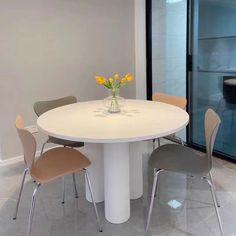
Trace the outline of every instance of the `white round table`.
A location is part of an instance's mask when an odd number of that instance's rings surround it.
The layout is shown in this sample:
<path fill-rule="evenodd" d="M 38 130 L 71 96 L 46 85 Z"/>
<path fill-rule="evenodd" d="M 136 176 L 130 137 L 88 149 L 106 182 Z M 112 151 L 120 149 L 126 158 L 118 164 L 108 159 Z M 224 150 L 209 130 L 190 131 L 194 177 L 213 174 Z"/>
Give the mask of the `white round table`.
<path fill-rule="evenodd" d="M 61 107 L 51 110 L 45 113 L 38 118 L 37 123 L 40 130 L 49 135 L 59 138 L 68 140 L 85 142 L 86 154 L 92 163 L 89 170 L 94 190 L 95 200 L 97 202 L 105 201 L 105 216 L 108 221 L 112 223 L 122 223 L 127 221 L 130 216 L 130 199 L 136 199 L 142 196 L 143 192 L 142 157 L 142 153 L 140 141 L 161 137 L 177 132 L 186 126 L 189 120 L 189 115 L 183 110 L 177 107 L 163 103 L 141 100 L 126 100 L 125 105 L 120 113 L 110 114 L 104 106 L 102 101 L 96 101 L 82 102 Z M 88 189 L 86 184 L 86 199 L 91 200 Z"/>

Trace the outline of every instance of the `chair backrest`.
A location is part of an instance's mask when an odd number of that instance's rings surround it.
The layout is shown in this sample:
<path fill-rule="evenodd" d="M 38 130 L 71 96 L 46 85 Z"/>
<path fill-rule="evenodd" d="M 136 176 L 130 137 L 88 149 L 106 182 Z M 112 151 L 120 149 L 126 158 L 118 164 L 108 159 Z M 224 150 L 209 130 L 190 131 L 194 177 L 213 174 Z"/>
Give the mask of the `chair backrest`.
<path fill-rule="evenodd" d="M 216 136 L 218 131 L 219 126 L 221 122 L 220 118 L 219 117 L 214 110 L 210 109 L 208 109 L 205 114 L 205 124 L 204 122 L 205 128 L 205 137 L 206 143 L 207 157 L 209 161 L 209 168 L 213 167 L 212 166 L 212 154 Z"/>
<path fill-rule="evenodd" d="M 34 162 L 36 150 L 36 141 L 34 137 L 28 130 L 24 129 L 24 123 L 22 117 L 18 115 L 16 118 L 15 122 L 15 126 L 17 130 L 18 134 L 22 144 L 24 153 L 24 160 L 30 171 Z"/>
<path fill-rule="evenodd" d="M 77 101 L 76 97 L 72 96 L 69 96 L 65 97 L 58 99 L 55 100 L 41 101 L 36 102 L 33 107 L 36 114 L 39 116 L 46 112 L 50 110 L 61 106 L 68 105 L 74 103 L 78 102 Z"/>
<path fill-rule="evenodd" d="M 157 92 L 159 93 L 154 93 L 152 97 L 152 100 L 155 101 L 161 102 L 177 106 L 180 108 L 185 109 L 187 102 L 186 98 L 181 96 L 174 96 L 163 93 L 161 93 Z"/>

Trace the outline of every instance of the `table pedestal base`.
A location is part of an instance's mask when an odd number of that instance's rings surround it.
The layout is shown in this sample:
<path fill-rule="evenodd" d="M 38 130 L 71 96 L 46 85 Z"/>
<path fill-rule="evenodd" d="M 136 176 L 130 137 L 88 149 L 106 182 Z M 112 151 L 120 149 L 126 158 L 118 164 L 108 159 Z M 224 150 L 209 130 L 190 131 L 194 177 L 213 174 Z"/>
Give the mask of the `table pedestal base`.
<path fill-rule="evenodd" d="M 109 222 L 117 224 L 125 222 L 129 219 L 130 215 L 130 199 L 129 164 L 129 143 L 119 143 L 117 144 L 104 144 L 104 177 L 105 199 L 105 217 Z"/>
<path fill-rule="evenodd" d="M 141 197 L 143 193 L 143 179 L 142 156 L 142 142 L 135 142 L 133 143 L 97 144 L 89 143 L 85 143 L 85 155 L 88 157 L 92 164 L 88 168 L 94 193 L 95 202 L 101 202 L 105 200 L 105 214 L 106 218 L 109 222 L 118 224 L 127 221 L 130 216 L 130 199 L 137 199 Z M 88 186 L 86 181 L 86 199 L 91 202 L 91 198 Z"/>
<path fill-rule="evenodd" d="M 141 142 L 133 142 L 129 144 L 130 154 L 130 199 L 137 199 L 143 196 L 143 162 L 142 158 L 143 148 L 143 143 Z"/>

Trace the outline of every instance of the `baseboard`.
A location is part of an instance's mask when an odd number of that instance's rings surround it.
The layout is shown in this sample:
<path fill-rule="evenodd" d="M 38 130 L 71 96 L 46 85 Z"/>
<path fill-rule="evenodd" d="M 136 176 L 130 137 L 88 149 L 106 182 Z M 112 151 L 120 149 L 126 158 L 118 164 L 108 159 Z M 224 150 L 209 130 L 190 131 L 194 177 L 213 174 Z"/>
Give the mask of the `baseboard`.
<path fill-rule="evenodd" d="M 7 160 L 0 160 L 0 167 L 5 166 L 6 166 L 22 162 L 24 161 L 24 157 L 23 155 L 19 155 L 19 156 L 14 157 L 6 159 Z M 36 151 L 36 157 L 40 156 L 41 150 L 37 150 L 39 151 Z M 55 146 L 53 147 L 43 149 L 46 151 L 49 150 L 53 148 L 55 148 Z"/>
<path fill-rule="evenodd" d="M 0 160 L 0 167 L 9 165 L 21 162 L 23 161 L 23 155 L 19 155 L 21 156 L 18 156 L 6 159 L 7 160 Z"/>

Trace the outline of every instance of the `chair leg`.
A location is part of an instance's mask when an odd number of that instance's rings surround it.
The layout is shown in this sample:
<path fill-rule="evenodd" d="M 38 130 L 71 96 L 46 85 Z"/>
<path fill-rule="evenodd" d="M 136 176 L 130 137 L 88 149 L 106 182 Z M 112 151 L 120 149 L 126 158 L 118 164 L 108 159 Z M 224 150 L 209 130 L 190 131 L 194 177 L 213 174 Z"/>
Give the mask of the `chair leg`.
<path fill-rule="evenodd" d="M 43 143 L 42 148 L 40 154 L 40 156 L 42 156 L 44 149 L 45 145 L 50 142 L 49 141 L 48 139 L 47 141 Z"/>
<path fill-rule="evenodd" d="M 174 138 L 179 141 L 182 146 L 186 146 L 184 144 L 184 141 L 181 139 L 183 138 L 177 137 L 179 136 L 174 135 Z"/>
<path fill-rule="evenodd" d="M 153 140 L 153 150 L 155 150 L 155 141 L 157 140 L 153 139 L 152 142 Z"/>
<path fill-rule="evenodd" d="M 158 196 L 157 195 L 158 183 L 160 181 L 157 180 L 155 192 L 154 197 Z M 157 170 L 155 167 L 154 170 L 153 176 L 155 176 L 155 174 Z"/>
<path fill-rule="evenodd" d="M 218 207 L 220 207 L 220 202 L 218 197 L 217 196 L 216 188 L 215 187 L 214 180 L 212 176 L 211 172 L 209 172 L 210 180 L 212 184 L 213 189 L 217 204 Z"/>
<path fill-rule="evenodd" d="M 155 145 L 156 139 L 153 139 L 153 150 L 155 150 Z M 158 143 L 158 147 L 160 147 L 160 138 L 157 138 Z"/>
<path fill-rule="evenodd" d="M 155 173 L 154 177 L 152 191 L 151 200 L 149 208 L 148 216 L 146 226 L 145 232 L 144 236 L 147 236 L 148 235 L 148 231 L 150 223 L 151 217 L 153 206 L 155 192 L 158 178 L 159 173 L 164 170 L 159 170 Z"/>
<path fill-rule="evenodd" d="M 60 203 L 64 204 L 65 202 L 65 176 L 63 176 L 62 179 L 62 191 L 63 189 L 62 202 Z"/>
<path fill-rule="evenodd" d="M 16 207 L 15 212 L 13 218 L 13 220 L 16 220 L 18 212 L 19 204 L 20 202 L 23 189 L 26 175 L 28 171 L 28 168 L 26 168 L 23 173 L 23 177 L 22 180 L 19 194 Z"/>
<path fill-rule="evenodd" d="M 101 225 L 99 215 L 98 213 L 96 204 L 94 199 L 92 187 L 89 175 L 87 170 L 85 168 L 85 175 L 89 188 L 91 196 L 92 201 L 94 206 L 95 216 L 96 214 L 97 223 L 99 228 L 99 232 L 102 232 L 103 231 Z"/>
<path fill-rule="evenodd" d="M 27 232 L 27 236 L 30 236 L 32 227 L 32 223 L 34 214 L 35 205 L 37 192 L 38 192 L 38 188 L 40 187 L 40 183 L 39 185 L 38 183 L 34 190 L 32 197 L 31 203 L 31 207 L 29 216 L 28 227 Z"/>
<path fill-rule="evenodd" d="M 203 178 L 206 180 L 210 187 L 211 193 L 213 200 L 216 213 L 220 229 L 221 235 L 222 236 L 224 236 L 222 225 L 222 224 L 219 212 L 217 205 L 216 197 L 215 196 L 212 182 L 210 182 L 212 181 L 206 178 Z"/>
<path fill-rule="evenodd" d="M 75 198 L 78 198 L 78 193 L 76 184 L 76 180 L 75 173 L 72 174 L 74 187 L 75 194 Z"/>
<path fill-rule="evenodd" d="M 160 138 L 158 138 L 158 147 L 162 146 L 161 145 L 160 142 Z"/>

